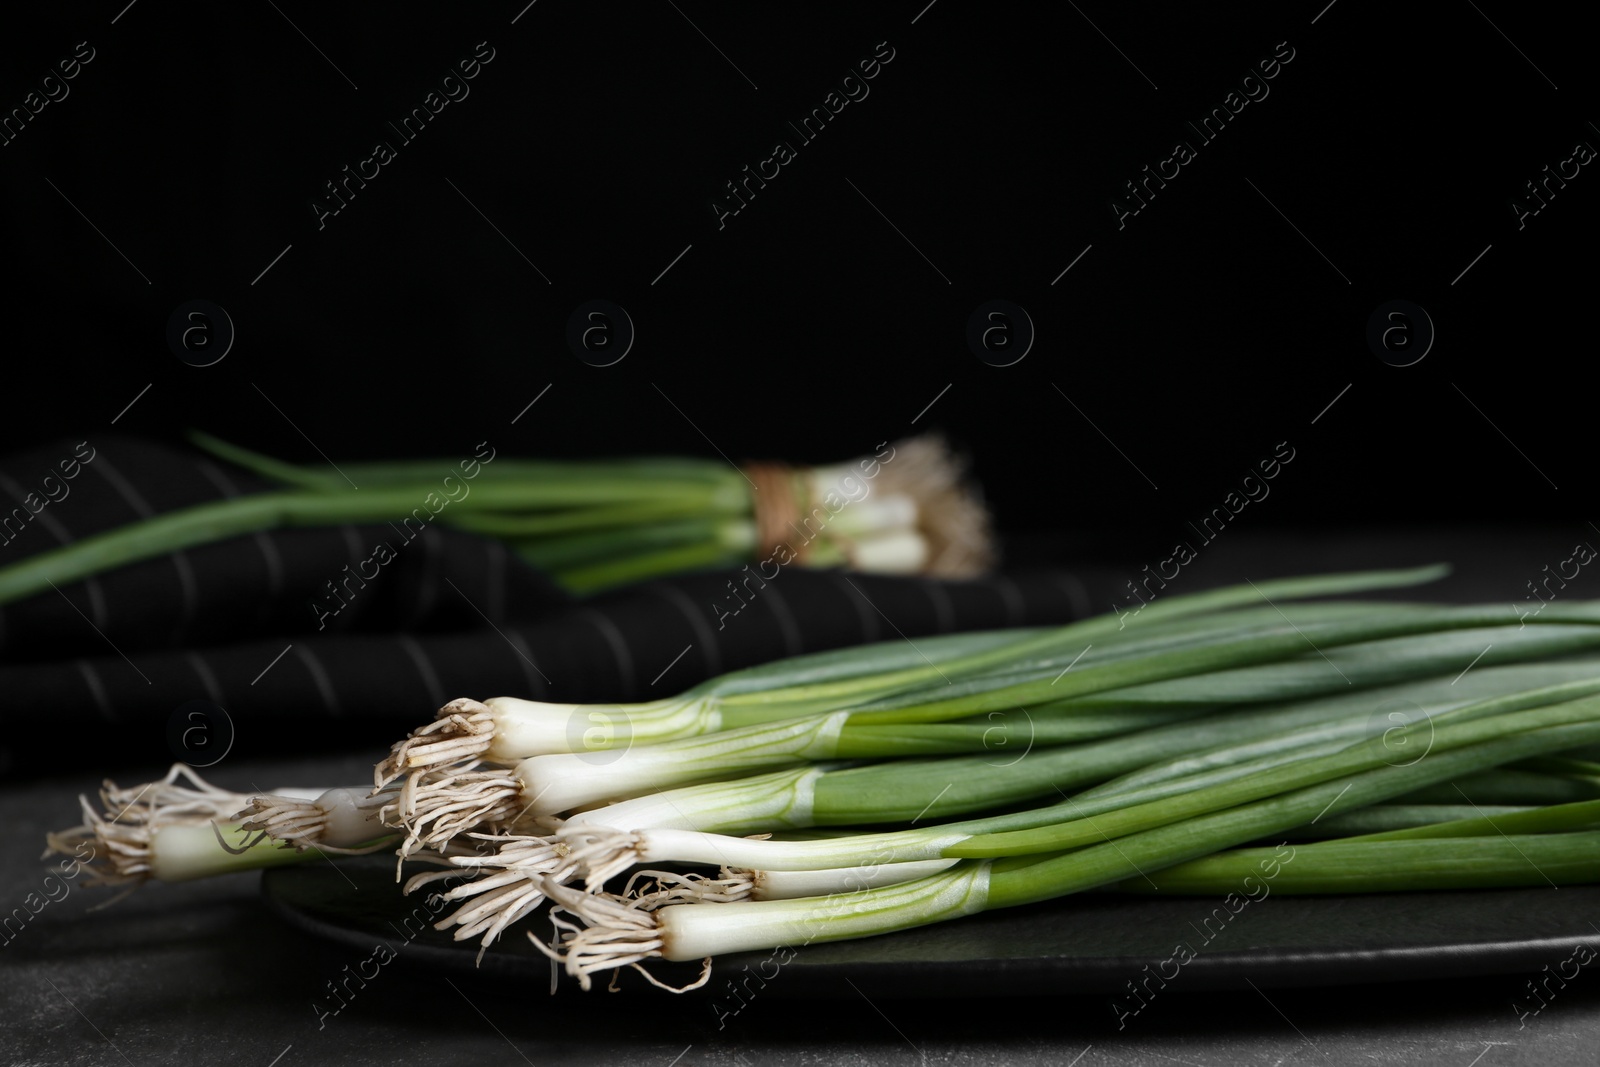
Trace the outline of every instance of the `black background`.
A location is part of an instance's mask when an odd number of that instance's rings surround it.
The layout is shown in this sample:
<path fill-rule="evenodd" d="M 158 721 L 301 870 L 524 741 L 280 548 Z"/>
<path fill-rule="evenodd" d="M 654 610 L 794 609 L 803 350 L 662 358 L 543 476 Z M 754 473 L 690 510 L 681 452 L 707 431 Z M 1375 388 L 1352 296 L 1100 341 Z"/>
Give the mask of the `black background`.
<path fill-rule="evenodd" d="M 917 429 L 941 429 L 972 456 L 1004 531 L 1071 547 L 1087 537 L 1131 553 L 1165 549 L 1285 440 L 1297 459 L 1239 519 L 1255 527 L 1586 517 L 1590 454 L 1586 249 L 1597 203 L 1586 168 L 1520 229 L 1512 203 L 1522 185 L 1590 141 L 1587 43 L 1562 12 L 1501 5 L 1109 5 L 910 5 L 482 4 L 454 10 L 413 5 L 169 4 L 145 0 L 9 15 L 0 106 L 10 110 L 83 40 L 96 57 L 0 154 L 8 234 L 6 447 L 68 432 L 91 438 L 114 429 L 174 439 L 190 426 L 299 461 L 467 453 L 484 438 L 511 452 L 570 456 L 654 451 L 815 461 L 840 460 Z M 564 342 L 568 314 L 595 297 L 625 306 L 638 332 L 628 357 L 607 368 L 582 363 Z M 1026 307 L 1038 333 L 1028 357 L 1007 368 L 981 362 L 964 340 L 970 312 L 995 297 Z M 224 306 L 238 333 L 228 357 L 204 369 L 182 363 L 164 340 L 169 314 L 191 298 Z M 1390 367 L 1365 342 L 1368 314 L 1394 298 L 1425 307 L 1438 337 L 1420 364 Z M 810 145 L 788 130 L 882 41 L 895 55 Z M 495 56 L 409 145 L 389 130 L 482 42 Z M 1294 56 L 1211 144 L 1183 125 L 1216 107 L 1258 63 L 1290 48 Z M 1198 156 L 1120 229 L 1111 201 L 1183 137 Z M 320 228 L 311 201 L 383 138 L 398 156 Z M 720 230 L 713 202 L 785 138 L 798 156 Z"/>

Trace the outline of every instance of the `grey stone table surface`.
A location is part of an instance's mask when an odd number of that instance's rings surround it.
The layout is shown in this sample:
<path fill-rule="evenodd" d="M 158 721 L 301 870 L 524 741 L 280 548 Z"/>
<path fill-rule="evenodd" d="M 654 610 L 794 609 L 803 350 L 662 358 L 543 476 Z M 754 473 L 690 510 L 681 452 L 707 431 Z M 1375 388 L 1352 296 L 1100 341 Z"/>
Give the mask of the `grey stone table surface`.
<path fill-rule="evenodd" d="M 403 952 L 336 1014 L 325 1014 L 325 985 L 361 955 L 289 929 L 266 909 L 255 874 L 144 889 L 96 911 L 105 893 L 47 879 L 39 856 L 45 831 L 76 821 L 76 798 L 109 772 L 123 783 L 159 776 L 161 766 L 73 767 L 63 773 L 27 774 L 30 756 L 19 751 L 12 779 L 0 784 L 0 915 L 16 915 L 0 937 L 0 1062 L 15 1064 L 218 1064 L 293 1067 L 302 1064 L 626 1064 L 660 1067 L 908 1063 L 1125 1065 L 1432 1064 L 1454 1067 L 1596 1063 L 1600 1058 L 1600 980 L 1584 970 L 1537 1013 L 1519 1017 L 1513 1001 L 1526 1001 L 1526 975 L 1341 987 L 1220 992 L 1167 990 L 1121 1029 L 1106 996 L 938 1000 L 899 997 L 890 980 L 872 988 L 848 985 L 826 1001 L 758 997 L 722 1026 L 706 1005 L 668 995 L 550 993 L 477 975 L 443 974 L 407 963 Z M 1501 535 L 1443 547 L 1422 533 L 1375 561 L 1371 543 L 1351 534 L 1218 545 L 1195 587 L 1237 576 L 1453 558 L 1461 569 L 1441 598 L 1522 601 L 1524 580 L 1564 557 L 1579 529 Z M 209 777 L 228 788 L 362 781 L 376 752 L 219 764 Z"/>

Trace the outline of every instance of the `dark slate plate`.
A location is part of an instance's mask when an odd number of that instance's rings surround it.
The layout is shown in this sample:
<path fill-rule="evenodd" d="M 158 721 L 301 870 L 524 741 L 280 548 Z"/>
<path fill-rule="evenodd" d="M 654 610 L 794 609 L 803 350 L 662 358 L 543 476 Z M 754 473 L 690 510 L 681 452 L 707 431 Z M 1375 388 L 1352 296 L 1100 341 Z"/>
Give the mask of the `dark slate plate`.
<path fill-rule="evenodd" d="M 1366 983 L 1532 971 L 1565 958 L 1578 942 L 1596 939 L 1591 917 L 1600 915 L 1600 887 L 1308 897 L 1268 896 L 1232 914 L 1215 898 L 1089 894 L 873 938 L 806 946 L 791 953 L 749 953 L 720 957 L 705 993 L 716 996 L 730 978 L 771 996 L 855 996 L 847 979 L 869 979 L 875 988 L 908 996 L 966 997 L 1053 993 L 1127 994 L 1129 981 L 1196 990 Z M 370 858 L 267 870 L 262 887 L 270 907 L 293 926 L 369 955 L 382 943 L 400 959 L 443 969 L 472 971 L 478 946 L 454 941 L 427 925 L 432 913 L 421 895 L 404 898 L 395 883 L 393 859 Z M 524 929 L 548 939 L 551 926 L 539 912 L 486 952 L 479 971 L 549 987 L 553 965 L 519 932 Z M 674 983 L 693 979 L 697 966 L 661 964 L 651 972 Z M 629 972 L 618 984 L 625 990 L 651 989 Z"/>

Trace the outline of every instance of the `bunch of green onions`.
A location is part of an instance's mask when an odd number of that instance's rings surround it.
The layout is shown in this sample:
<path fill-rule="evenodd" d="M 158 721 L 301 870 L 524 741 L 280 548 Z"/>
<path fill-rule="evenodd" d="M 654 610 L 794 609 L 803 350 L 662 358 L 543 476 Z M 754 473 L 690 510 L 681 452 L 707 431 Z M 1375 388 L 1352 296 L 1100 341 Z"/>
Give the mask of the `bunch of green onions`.
<path fill-rule="evenodd" d="M 237 536 L 281 527 L 387 522 L 406 540 L 435 522 L 499 539 L 580 595 L 677 572 L 753 564 L 769 578 L 787 563 L 955 578 L 975 576 L 990 566 L 995 552 L 987 512 L 964 480 L 963 467 L 936 437 L 881 444 L 876 454 L 849 463 L 811 468 L 764 462 L 735 467 L 719 460 L 661 457 L 574 461 L 542 461 L 501 456 L 485 441 L 466 459 L 349 464 L 330 470 L 279 461 L 195 432 L 196 445 L 277 485 L 273 490 L 183 508 L 98 534 L 0 568 L 0 605 L 122 565 Z"/>
<path fill-rule="evenodd" d="M 380 821 L 398 837 L 397 853 L 445 868 L 411 877 L 407 891 L 456 879 L 441 896 L 459 905 L 437 925 L 485 947 L 549 899 L 559 935 L 551 945 L 528 935 L 587 988 L 594 974 L 632 966 L 653 982 L 649 960 L 693 961 L 728 952 L 881 934 L 973 913 L 1093 890 L 1204 893 L 1233 891 L 1264 859 L 1255 843 L 1297 842 L 1275 890 L 1305 893 L 1537 885 L 1600 879 L 1600 708 L 1600 603 L 1553 604 L 1525 623 L 1512 608 L 1314 599 L 1415 585 L 1441 576 L 1441 567 L 1280 580 L 1154 601 L 1133 621 L 1109 615 L 1054 629 L 962 634 L 798 657 L 722 676 L 671 699 L 624 706 L 547 705 L 508 698 L 455 701 L 393 748 L 375 772 Z"/>

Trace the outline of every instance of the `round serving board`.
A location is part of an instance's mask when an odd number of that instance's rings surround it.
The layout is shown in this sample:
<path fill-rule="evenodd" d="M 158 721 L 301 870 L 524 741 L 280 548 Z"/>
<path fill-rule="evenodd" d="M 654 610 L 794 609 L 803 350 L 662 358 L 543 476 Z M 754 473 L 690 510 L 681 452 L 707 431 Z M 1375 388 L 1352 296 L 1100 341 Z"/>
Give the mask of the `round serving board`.
<path fill-rule="evenodd" d="M 1052 993 L 1126 994 L 1128 984 L 1168 980 L 1176 989 L 1211 989 L 1379 982 L 1531 971 L 1564 959 L 1579 942 L 1600 940 L 1590 917 L 1600 915 L 1600 887 L 1580 887 L 1336 896 L 1270 896 L 1228 909 L 1219 898 L 1086 894 L 879 937 L 720 957 L 706 993 L 716 993 L 725 977 L 760 976 L 764 996 L 856 996 L 847 979 L 869 978 L 875 987 L 910 996 L 965 997 Z M 271 908 L 292 926 L 369 954 L 381 943 L 411 963 L 463 971 L 475 969 L 476 942 L 458 942 L 426 925 L 430 913 L 421 896 L 403 897 L 396 883 L 394 860 L 373 857 L 267 870 L 262 888 Z M 552 962 L 529 943 L 525 930 L 548 940 L 552 928 L 541 912 L 527 918 L 486 952 L 478 973 L 515 977 L 545 988 L 552 982 Z M 692 980 L 699 967 L 679 964 L 654 967 L 652 973 L 675 983 Z M 638 975 L 624 974 L 622 989 L 654 992 Z"/>

